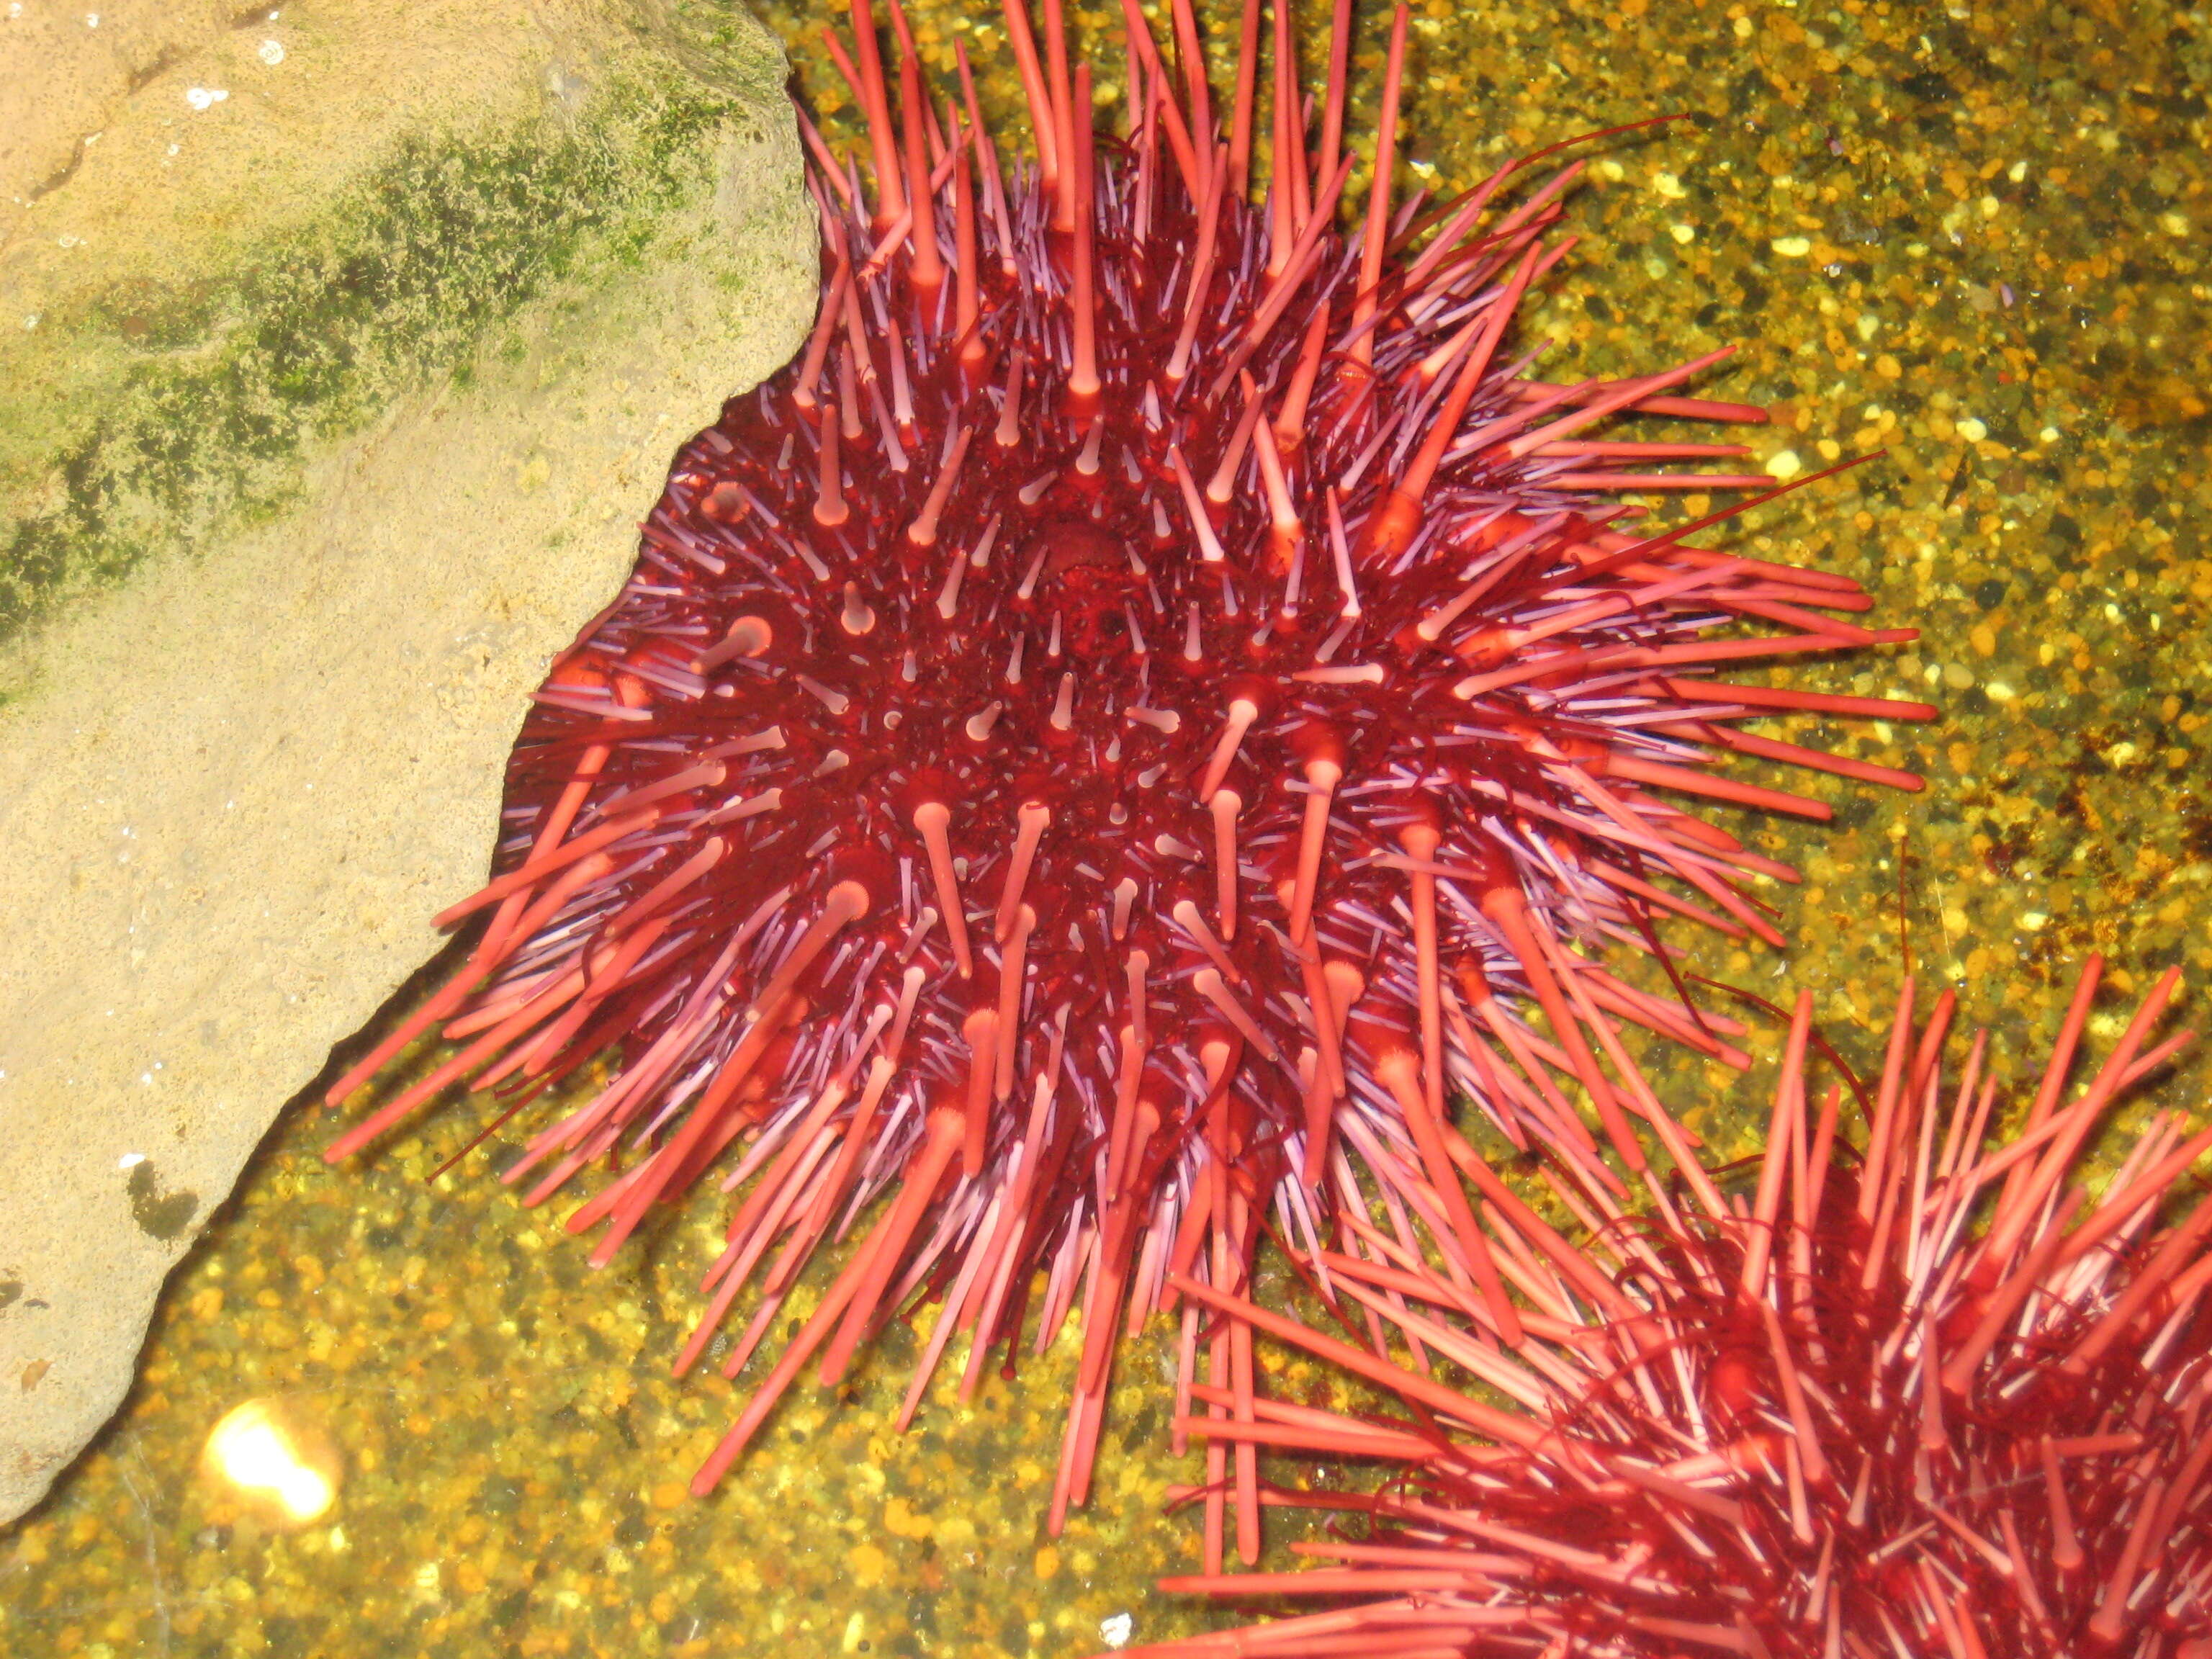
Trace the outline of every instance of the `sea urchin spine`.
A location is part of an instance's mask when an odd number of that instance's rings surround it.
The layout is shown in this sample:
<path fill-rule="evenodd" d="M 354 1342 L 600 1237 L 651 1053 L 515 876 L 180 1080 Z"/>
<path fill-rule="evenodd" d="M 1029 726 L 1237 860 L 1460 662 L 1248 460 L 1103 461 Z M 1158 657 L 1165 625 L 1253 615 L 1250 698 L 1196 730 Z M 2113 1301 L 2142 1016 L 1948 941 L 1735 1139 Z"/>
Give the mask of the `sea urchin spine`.
<path fill-rule="evenodd" d="M 1588 1246 L 1568 1246 L 1460 1143 L 1455 1155 L 1487 1200 L 1483 1233 L 1523 1300 L 1521 1334 L 1509 1336 L 1462 1283 L 1340 1206 L 1353 1247 L 1311 1258 L 1345 1315 L 1370 1320 L 1368 1341 L 1344 1342 L 1195 1282 L 1182 1287 L 1209 1307 L 1334 1361 L 1401 1399 L 1411 1420 L 1361 1418 L 1261 1400 L 1249 1425 L 1194 1420 L 1198 1432 L 1402 1466 L 1376 1496 L 1276 1492 L 1275 1499 L 1365 1514 L 1365 1538 L 1292 1547 L 1332 1564 L 1316 1571 L 1187 1577 L 1168 1586 L 1218 1595 L 1368 1597 L 1361 1605 L 1152 1649 L 1153 1655 L 1309 1655 L 1425 1650 L 1649 1659 L 1698 1651 L 1779 1659 L 2203 1653 L 2212 1624 L 2212 1197 L 2174 1212 L 2212 1136 L 2163 1110 L 2128 1137 L 2101 1191 L 2079 1161 L 2117 1099 L 2190 1039 L 2150 1043 L 2177 977 L 2160 980 L 2087 1086 L 2061 1105 L 2100 974 L 2092 960 L 2032 1102 L 2009 1132 L 1981 1033 L 1953 1087 L 1942 1075 L 1952 995 L 1916 1028 L 1909 981 L 1900 996 L 1862 1157 L 1839 1143 L 1840 1084 L 1814 1107 L 1806 1079 L 1811 998 L 1801 996 L 1748 1204 L 1686 1161 L 1679 1189 L 1649 1182 L 1650 1213 L 1625 1216 L 1600 1184 L 1563 1182 L 1558 1196 L 1590 1230 Z M 1385 1334 L 1429 1363 L 1411 1369 Z M 1448 1258 L 1472 1242 L 1441 1233 Z"/>
<path fill-rule="evenodd" d="M 1643 1164 L 1632 1114 L 1583 1030 L 1601 1010 L 1729 1059 L 1728 1025 L 1616 981 L 1570 942 L 1654 947 L 1662 912 L 1781 942 L 1739 882 L 1788 871 L 1672 803 L 1683 796 L 1826 817 L 1822 804 L 1710 769 L 1729 750 L 1914 788 L 1915 777 L 1739 732 L 1778 709 L 1917 719 L 1925 706 L 1739 685 L 1708 678 L 1717 665 L 1911 638 L 1840 619 L 1871 603 L 1848 579 L 1626 532 L 1622 489 L 1764 487 L 1761 475 L 1655 474 L 1656 462 L 1734 458 L 1738 446 L 1615 441 L 1592 430 L 1627 413 L 1744 422 L 1763 415 L 1679 390 L 1724 353 L 1630 380 L 1540 381 L 1510 328 L 1518 304 L 1567 245 L 1548 240 L 1577 166 L 1522 195 L 1522 162 L 1437 208 L 1392 198 L 1407 14 L 1394 21 L 1378 163 L 1362 211 L 1345 200 L 1349 5 L 1338 5 L 1317 149 L 1310 149 L 1285 13 L 1276 22 L 1273 179 L 1251 203 L 1257 11 L 1222 142 L 1188 6 L 1176 0 L 1174 71 L 1132 8 L 1127 136 L 1092 131 L 1093 88 L 1050 3 L 1041 49 L 1018 3 L 1006 11 L 1038 161 L 1011 166 L 985 130 L 963 59 L 962 98 L 938 101 L 894 4 L 897 61 L 885 67 L 867 0 L 855 0 L 848 75 L 868 125 L 872 187 L 806 126 L 824 251 L 823 304 L 802 354 L 680 451 L 627 587 L 550 672 L 513 756 L 495 880 L 441 919 L 485 926 L 462 971 L 329 1091 L 341 1101 L 432 1026 L 465 1048 L 341 1136 L 331 1158 L 357 1151 L 457 1081 L 520 1105 L 617 1044 L 613 1080 L 535 1137 L 505 1176 L 538 1203 L 597 1164 L 630 1160 L 568 1220 L 605 1262 L 658 1202 L 683 1194 L 744 1141 L 729 1188 L 750 1182 L 681 1367 L 698 1360 L 747 1286 L 762 1299 L 723 1368 L 733 1376 L 769 1333 L 808 1261 L 892 1194 L 695 1484 L 710 1489 L 810 1358 L 834 1382 L 866 1338 L 917 1293 L 944 1301 L 915 1397 L 956 1331 L 969 1334 L 967 1387 L 993 1348 L 1017 1344 L 1041 1274 L 1040 1345 L 1081 1304 L 1085 1344 L 1052 1515 L 1084 1498 L 1119 1331 L 1173 1300 L 1170 1273 L 1238 1290 L 1267 1206 L 1310 1236 L 1346 1103 L 1431 1127 L 1463 1090 L 1517 1138 L 1567 1138 L 1597 1162 L 1578 1093 L 1621 1160 Z M 1210 1347 L 1211 1376 L 1248 1409 L 1249 1346 L 1231 1329 Z"/>

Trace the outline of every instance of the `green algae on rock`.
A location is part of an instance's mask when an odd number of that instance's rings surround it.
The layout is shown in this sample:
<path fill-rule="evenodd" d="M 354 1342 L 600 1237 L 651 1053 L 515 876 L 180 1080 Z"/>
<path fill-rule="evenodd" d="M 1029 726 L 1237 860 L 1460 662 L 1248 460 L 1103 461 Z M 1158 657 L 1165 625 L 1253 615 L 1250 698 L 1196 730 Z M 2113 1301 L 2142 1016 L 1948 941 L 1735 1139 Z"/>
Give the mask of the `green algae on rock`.
<path fill-rule="evenodd" d="M 66 199 L 46 198 L 24 211 L 56 227 L 55 245 L 100 251 L 98 270 L 15 257 L 3 265 L 26 325 L 0 333 L 0 642 L 89 582 L 112 580 L 163 551 L 202 548 L 228 530 L 265 520 L 297 495 L 301 469 L 317 445 L 366 426 L 396 398 L 443 374 L 465 377 L 485 333 L 574 271 L 634 261 L 658 222 L 699 190 L 718 135 L 732 120 L 757 131 L 774 80 L 729 52 L 710 61 L 623 41 L 606 18 L 599 52 L 553 52 L 544 71 L 368 142 L 298 189 L 327 197 L 244 242 L 224 223 L 189 250 L 113 248 L 108 236 L 75 228 Z M 717 85 L 685 64 L 737 70 Z M 325 23 L 330 53 L 351 41 Z"/>

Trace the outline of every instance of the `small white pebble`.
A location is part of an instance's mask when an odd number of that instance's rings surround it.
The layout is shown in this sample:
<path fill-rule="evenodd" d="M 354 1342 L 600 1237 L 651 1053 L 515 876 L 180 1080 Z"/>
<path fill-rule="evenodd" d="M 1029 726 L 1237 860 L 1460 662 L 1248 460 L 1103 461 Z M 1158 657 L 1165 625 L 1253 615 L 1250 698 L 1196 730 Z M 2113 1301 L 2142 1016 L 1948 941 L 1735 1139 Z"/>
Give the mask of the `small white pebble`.
<path fill-rule="evenodd" d="M 2031 911 L 2021 915 L 2019 919 L 2021 927 L 2030 933 L 2039 931 L 2047 924 L 2049 918 L 2047 914 L 2038 911 Z"/>
<path fill-rule="evenodd" d="M 86 26 L 89 28 L 95 28 L 99 26 L 100 20 L 100 15 L 96 13 L 86 14 L 85 20 Z"/>
<path fill-rule="evenodd" d="M 124 1155 L 118 1159 L 118 1169 L 129 1170 L 145 1161 L 145 1155 L 140 1152 L 131 1152 Z"/>
<path fill-rule="evenodd" d="M 2051 426 L 2046 426 L 2040 430 L 2038 435 L 2039 441 L 2046 445 L 2056 443 L 2061 441 L 2063 434 L 2058 428 Z"/>
<path fill-rule="evenodd" d="M 1101 1638 L 1109 1649 L 1118 1650 L 1128 1644 L 1133 1631 L 1133 1618 L 1124 1611 L 1102 1620 L 1100 1626 Z"/>
<path fill-rule="evenodd" d="M 2017 184 L 2024 182 L 2028 172 L 2028 162 L 2024 159 L 2015 162 L 2008 169 L 2007 176 L 2011 182 Z"/>
<path fill-rule="evenodd" d="M 257 56 L 263 64 L 272 67 L 283 64 L 286 55 L 283 45 L 276 40 L 270 39 L 263 41 L 258 48 Z"/>
<path fill-rule="evenodd" d="M 1954 428 L 1960 436 L 1970 442 L 1978 443 L 1987 438 L 1988 431 L 1986 424 L 1978 418 L 1968 416 L 1954 422 Z"/>
<path fill-rule="evenodd" d="M 1984 693 L 1991 701 L 2001 703 L 2008 703 L 2014 700 L 2016 693 L 2014 688 L 2008 684 L 2001 681 L 1990 681 L 1984 687 Z"/>
<path fill-rule="evenodd" d="M 186 89 L 184 95 L 188 106 L 195 111 L 205 111 L 214 105 L 226 100 L 229 95 L 228 90 L 192 87 Z"/>
<path fill-rule="evenodd" d="M 1793 235 L 1774 239 L 1771 244 L 1773 252 L 1790 258 L 1805 258 L 1811 252 L 1811 243 L 1807 237 Z"/>
<path fill-rule="evenodd" d="M 1662 171 L 1655 173 L 1652 179 L 1652 188 L 1662 198 L 1670 200 L 1682 199 L 1686 194 L 1677 175 L 1669 172 Z"/>
<path fill-rule="evenodd" d="M 26 331 L 35 330 L 40 320 L 41 313 L 33 313 L 25 315 L 21 325 Z"/>
<path fill-rule="evenodd" d="M 2186 216 L 2177 211 L 2169 211 L 2160 216 L 2159 222 L 2162 229 L 2170 235 L 2179 237 L 2188 234 L 2190 224 Z"/>
<path fill-rule="evenodd" d="M 1669 225 L 1669 234 L 1678 244 L 1686 245 L 1695 240 L 1696 231 L 1694 227 L 1686 223 L 1676 222 Z"/>
<path fill-rule="evenodd" d="M 1764 465 L 1767 473 L 1778 481 L 1785 482 L 1799 474 L 1802 470 L 1802 460 L 1793 450 L 1784 449 L 1767 458 Z"/>

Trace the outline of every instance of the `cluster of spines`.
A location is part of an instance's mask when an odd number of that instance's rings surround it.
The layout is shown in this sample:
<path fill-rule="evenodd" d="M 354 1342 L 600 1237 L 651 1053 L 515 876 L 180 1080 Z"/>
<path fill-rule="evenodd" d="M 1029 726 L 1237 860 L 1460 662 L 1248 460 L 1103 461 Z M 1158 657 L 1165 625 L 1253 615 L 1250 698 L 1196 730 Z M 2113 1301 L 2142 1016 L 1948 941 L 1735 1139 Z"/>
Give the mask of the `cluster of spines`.
<path fill-rule="evenodd" d="M 1679 1161 L 1679 1185 L 1645 1182 L 1640 1216 L 1575 1170 L 1553 1192 L 1589 1234 L 1578 1245 L 1550 1227 L 1463 1146 L 1455 1149 L 1486 1213 L 1432 1194 L 1425 1239 L 1378 1230 L 1348 1202 L 1344 1240 L 1308 1257 L 1311 1282 L 1355 1339 L 1346 1341 L 1196 1283 L 1182 1287 L 1212 1310 L 1336 1362 L 1403 1402 L 1406 1420 L 1258 1401 L 1247 1426 L 1192 1417 L 1188 1431 L 1401 1468 L 1374 1496 L 1279 1492 L 1262 1498 L 1364 1515 L 1366 1535 L 1293 1547 L 1330 1565 L 1314 1571 L 1224 1576 L 1211 1543 L 1207 1571 L 1168 1587 L 1227 1596 L 1367 1598 L 1360 1604 L 1146 1650 L 1156 1654 L 1310 1655 L 1419 1647 L 1644 1658 L 1685 1650 L 1832 1659 L 1895 1654 L 2159 1653 L 2212 1628 L 2212 1364 L 2206 1360 L 2212 1197 L 2179 1206 L 2212 1135 L 2162 1111 L 2124 1140 L 2108 1182 L 2087 1177 L 2081 1156 L 2119 1098 L 2191 1041 L 2151 1041 L 2177 980 L 2160 979 L 2092 1079 L 2062 1106 L 2101 969 L 2092 959 L 2030 1103 L 2012 1130 L 1979 1033 L 1954 1088 L 1942 1077 L 1953 996 L 1916 1026 L 1911 981 L 1902 989 L 1861 1154 L 1838 1137 L 1843 1083 L 1813 1106 L 1810 995 L 1798 999 L 1757 1180 L 1730 1199 L 1693 1158 Z M 1509 1325 L 1471 1288 L 1469 1266 L 1486 1249 L 1507 1266 L 1522 1313 Z M 1421 1182 L 1401 1145 L 1379 1184 L 1402 1195 Z"/>
<path fill-rule="evenodd" d="M 807 130 L 825 245 L 824 304 L 799 361 L 686 447 L 645 530 L 638 574 L 550 676 L 515 757 L 497 879 L 443 920 L 491 913 L 462 972 L 331 1091 L 341 1099 L 432 1025 L 470 1045 L 339 1139 L 342 1157 L 460 1079 L 520 1106 L 618 1042 L 622 1067 L 506 1171 L 540 1202 L 600 1161 L 632 1160 L 569 1218 L 600 1260 L 747 1136 L 732 1187 L 751 1176 L 685 1366 L 756 1278 L 763 1299 L 725 1368 L 744 1365 L 809 1261 L 889 1187 L 897 1191 L 699 1480 L 710 1486 L 814 1352 L 835 1381 L 866 1336 L 917 1293 L 945 1299 L 908 1409 L 956 1329 L 970 1333 L 969 1388 L 988 1349 L 1019 1339 L 1033 1272 L 1045 1273 L 1039 1343 L 1081 1302 L 1085 1346 L 1053 1517 L 1083 1497 L 1116 1337 L 1188 1274 L 1239 1290 L 1267 1205 L 1315 1237 L 1358 1153 L 1410 1134 L 1415 1207 L 1452 1188 L 1448 1094 L 1468 1091 L 1517 1140 L 1553 1143 L 1595 1182 L 1620 1188 L 1571 1095 L 1586 1093 L 1608 1152 L 1640 1170 L 1636 1115 L 1685 1145 L 1620 1048 L 1624 1018 L 1734 1061 L 1729 1023 L 1634 990 L 1570 945 L 1607 938 L 1655 950 L 1659 911 L 1780 942 L 1740 882 L 1788 872 L 1652 791 L 1824 816 L 1820 804 L 1705 771 L 1718 750 L 1917 787 L 1910 775 L 1737 731 L 1773 710 L 1918 718 L 1925 706 L 1741 686 L 1703 678 L 1717 664 L 1896 640 L 1829 616 L 1869 603 L 1848 580 L 1690 547 L 1686 530 L 1632 538 L 1606 500 L 1623 488 L 1750 488 L 1757 475 L 1654 475 L 1652 463 L 1740 453 L 1734 446 L 1632 444 L 1577 435 L 1618 412 L 1750 421 L 1759 410 L 1680 395 L 1713 357 L 1620 383 L 1547 384 L 1506 353 L 1513 314 L 1564 245 L 1546 243 L 1573 167 L 1506 210 L 1519 163 L 1426 215 L 1392 203 L 1407 18 L 1394 21 L 1376 174 L 1359 232 L 1337 235 L 1350 9 L 1338 5 L 1316 151 L 1306 149 L 1286 12 L 1275 15 L 1275 173 L 1263 206 L 1250 206 L 1258 9 L 1223 138 L 1200 71 L 1176 78 L 1131 6 L 1130 135 L 1103 158 L 1055 6 L 1040 43 L 1008 8 L 1039 161 L 1002 170 L 962 64 L 963 100 L 935 105 L 896 5 L 900 62 L 887 76 L 866 0 L 857 0 L 849 75 L 869 126 L 874 191 Z M 1183 1382 L 1251 1401 L 1249 1343 L 1234 1327 L 1207 1339 L 1211 1385 L 1196 1382 L 1196 1315 L 1184 1309 Z M 1470 1262 L 1495 1318 L 1516 1316 L 1480 1250 Z M 1195 21 L 1177 0 L 1177 55 L 1199 66 Z M 1749 619 L 1783 623 L 1783 636 L 1713 637 Z"/>

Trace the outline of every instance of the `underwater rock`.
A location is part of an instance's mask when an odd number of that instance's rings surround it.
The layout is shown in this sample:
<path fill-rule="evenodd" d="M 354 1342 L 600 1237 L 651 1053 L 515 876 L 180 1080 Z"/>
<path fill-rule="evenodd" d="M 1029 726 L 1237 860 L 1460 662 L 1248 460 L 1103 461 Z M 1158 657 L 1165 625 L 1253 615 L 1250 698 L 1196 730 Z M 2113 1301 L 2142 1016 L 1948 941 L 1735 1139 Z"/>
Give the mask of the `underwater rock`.
<path fill-rule="evenodd" d="M 740 13 L 712 41 L 680 38 L 653 8 L 352 7 L 213 42 L 106 106 L 95 156 L 198 145 L 201 167 L 173 174 L 83 167 L 31 206 L 38 241 L 0 247 L 0 314 L 10 325 L 0 462 L 0 1522 L 27 1510 L 123 1400 L 162 1281 L 223 1200 L 277 1111 L 442 942 L 424 919 L 483 879 L 509 747 L 545 664 L 618 590 L 670 453 L 736 392 L 784 362 L 811 320 L 815 238 L 775 44 Z M 281 213 L 239 206 L 258 157 L 281 173 L 305 146 L 333 158 L 319 179 L 289 171 Z M 224 86 L 232 58 L 274 72 L 214 108 L 187 104 L 186 90 Z M 405 68 L 380 96 L 347 82 L 364 62 Z M 92 254 L 75 273 L 50 258 L 67 234 Z"/>

